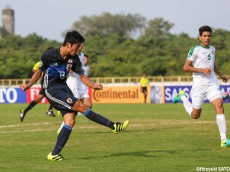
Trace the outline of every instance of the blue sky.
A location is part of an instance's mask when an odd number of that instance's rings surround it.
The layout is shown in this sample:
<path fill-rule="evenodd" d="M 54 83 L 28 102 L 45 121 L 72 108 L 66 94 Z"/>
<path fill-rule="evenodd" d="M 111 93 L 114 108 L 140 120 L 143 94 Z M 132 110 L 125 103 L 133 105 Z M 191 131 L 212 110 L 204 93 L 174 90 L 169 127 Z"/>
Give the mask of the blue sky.
<path fill-rule="evenodd" d="M 229 22 L 230 10 L 229 11 L 230 4 L 230 0 L 162 0 L 0 0 L 0 11 L 8 6 L 15 10 L 15 32 L 17 35 L 26 36 L 31 33 L 35 33 L 45 38 L 62 42 L 63 38 L 61 33 L 70 28 L 74 22 L 79 20 L 81 16 L 86 16 L 99 15 L 105 12 L 109 12 L 113 14 L 121 13 L 126 14 L 130 13 L 133 14 L 137 13 L 149 19 L 153 19 L 157 17 L 161 17 L 170 22 L 175 24 L 171 31 L 174 34 L 178 34 L 183 32 L 188 34 L 192 37 L 197 37 L 198 33 L 198 28 L 202 25 L 209 25 L 214 28 L 221 28 L 230 31 L 230 26 Z M 0 21 L 0 26 L 2 26 L 2 21 Z"/>

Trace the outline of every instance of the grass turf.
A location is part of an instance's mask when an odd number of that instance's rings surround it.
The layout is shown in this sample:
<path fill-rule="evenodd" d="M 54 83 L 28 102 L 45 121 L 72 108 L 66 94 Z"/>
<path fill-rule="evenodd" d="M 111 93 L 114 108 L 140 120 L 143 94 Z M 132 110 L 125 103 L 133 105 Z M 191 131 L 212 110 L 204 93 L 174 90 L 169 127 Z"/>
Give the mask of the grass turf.
<path fill-rule="evenodd" d="M 218 167 L 229 167 L 229 158 L 230 148 L 221 148 L 218 128 L 215 121 L 215 113 L 212 106 L 209 103 L 204 105 L 202 114 L 200 119 L 196 120 L 190 118 L 185 111 L 182 104 L 167 104 L 163 105 L 149 104 L 95 104 L 93 110 L 114 121 L 119 121 L 130 120 L 130 125 L 127 130 L 119 134 L 113 134 L 111 130 L 107 128 L 94 123 L 83 117 L 77 117 L 77 121 L 69 140 L 62 152 L 66 160 L 58 162 L 49 162 L 46 157 L 52 150 L 56 142 L 57 135 L 56 132 L 62 121 L 61 117 L 51 117 L 44 114 L 49 105 L 39 104 L 27 114 L 23 123 L 19 122 L 19 109 L 25 108 L 27 104 L 0 104 L 0 150 L 1 154 L 0 163 L 0 171 L 15 171 L 19 172 L 32 171 L 74 171 L 87 172 L 108 171 L 113 172 L 117 171 L 121 172 L 125 171 L 162 172 L 183 172 L 196 171 L 196 167 L 203 167 L 207 168 Z M 230 127 L 230 104 L 225 104 L 226 117 L 228 128 Z"/>

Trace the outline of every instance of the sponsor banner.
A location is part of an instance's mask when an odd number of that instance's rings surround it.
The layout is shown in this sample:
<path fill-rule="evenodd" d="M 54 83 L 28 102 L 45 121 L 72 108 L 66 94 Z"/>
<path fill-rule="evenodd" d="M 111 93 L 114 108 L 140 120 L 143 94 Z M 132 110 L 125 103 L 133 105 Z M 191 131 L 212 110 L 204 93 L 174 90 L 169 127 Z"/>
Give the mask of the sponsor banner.
<path fill-rule="evenodd" d="M 192 101 L 190 96 L 190 92 L 192 87 L 191 85 L 185 85 L 183 86 L 164 86 L 164 95 L 165 103 L 172 103 L 172 98 L 178 94 L 180 92 L 178 91 L 185 90 L 186 92 L 186 97 L 188 98 L 191 103 Z M 222 85 L 221 84 L 220 89 L 222 93 L 226 92 L 230 92 L 230 85 Z M 230 100 L 226 100 L 223 102 L 228 103 L 230 102 Z M 209 102 L 210 101 L 206 100 L 205 103 Z"/>
<path fill-rule="evenodd" d="M 164 87 L 162 86 L 152 86 L 150 92 L 150 102 L 153 103 L 158 103 L 156 104 L 164 103 Z"/>
<path fill-rule="evenodd" d="M 29 103 L 34 100 L 39 93 L 39 92 L 41 89 L 41 87 L 31 87 L 30 89 L 26 91 L 26 102 Z M 45 98 L 44 98 L 39 102 L 42 103 L 48 103 L 48 100 Z"/>
<path fill-rule="evenodd" d="M 230 92 L 230 85 L 222 85 L 221 84 L 220 89 L 222 93 L 229 92 Z"/>
<path fill-rule="evenodd" d="M 230 92 L 230 85 L 222 85 L 221 84 L 220 89 L 223 94 L 226 92 Z M 230 100 L 224 100 L 224 103 L 230 103 Z"/>
<path fill-rule="evenodd" d="M 6 104 L 7 103 L 25 103 L 26 101 L 26 91 L 25 93 L 22 89 L 18 88 L 10 87 L 12 88 L 0 88 L 0 103 Z"/>
<path fill-rule="evenodd" d="M 92 103 L 144 103 L 144 97 L 141 91 L 140 86 L 104 86 L 103 90 L 94 90 L 89 88 L 89 95 L 91 99 Z M 184 90 L 188 93 L 185 94 L 191 103 L 190 92 L 192 85 L 183 85 L 181 86 L 153 86 L 148 89 L 147 103 L 172 103 L 172 98 L 178 94 L 180 90 Z M 8 88 L 0 87 L 0 103 L 4 104 L 9 103 L 29 103 L 35 99 L 41 89 L 40 85 L 35 87 L 33 87 L 25 92 L 19 88 L 11 87 Z M 225 92 L 230 92 L 230 85 L 221 85 L 220 88 L 223 94 Z M 48 103 L 47 99 L 45 98 L 39 103 Z M 230 100 L 225 100 L 224 103 L 230 103 Z M 209 101 L 204 101 L 207 102 Z"/>
<path fill-rule="evenodd" d="M 173 97 L 177 95 L 181 90 L 185 90 L 186 92 L 186 96 L 189 100 L 191 103 L 190 92 L 192 86 L 190 85 L 185 86 L 187 85 L 183 86 L 164 86 L 164 95 L 165 103 L 172 103 L 172 101 Z"/>
<path fill-rule="evenodd" d="M 141 91 L 140 86 L 114 86 L 108 87 L 110 86 L 105 86 L 104 85 L 103 90 L 92 90 L 92 103 L 144 103 L 144 97 L 142 92 Z M 147 99 L 147 103 L 151 102 L 150 101 L 148 96 Z M 148 94 L 149 95 L 150 89 L 149 87 L 148 90 Z"/>
<path fill-rule="evenodd" d="M 89 86 L 88 88 L 88 92 L 90 99 L 91 103 L 92 101 L 92 92 L 93 92 L 91 88 Z"/>

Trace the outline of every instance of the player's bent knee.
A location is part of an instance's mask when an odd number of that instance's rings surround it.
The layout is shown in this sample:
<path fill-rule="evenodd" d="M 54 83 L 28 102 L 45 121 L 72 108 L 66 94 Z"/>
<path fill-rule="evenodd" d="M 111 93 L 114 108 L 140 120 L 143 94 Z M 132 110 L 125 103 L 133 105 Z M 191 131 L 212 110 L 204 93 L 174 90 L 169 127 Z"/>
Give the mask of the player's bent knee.
<path fill-rule="evenodd" d="M 79 112 L 84 113 L 89 107 L 86 106 L 82 101 L 78 100 L 74 105 L 72 109 L 77 112 Z"/>
<path fill-rule="evenodd" d="M 63 119 L 65 124 L 72 127 L 75 125 L 75 118 L 76 116 L 74 115 L 77 115 L 73 112 L 69 113 L 68 113 L 64 115 Z"/>
<path fill-rule="evenodd" d="M 38 95 L 35 99 L 34 101 L 37 103 L 38 103 L 45 97 L 42 95 Z"/>
<path fill-rule="evenodd" d="M 75 125 L 75 120 L 68 120 L 64 123 L 72 127 Z"/>
<path fill-rule="evenodd" d="M 193 114 L 190 116 L 194 119 L 197 119 L 201 116 L 198 114 Z"/>
<path fill-rule="evenodd" d="M 89 107 L 91 109 L 92 108 L 92 104 L 88 104 L 87 107 Z"/>

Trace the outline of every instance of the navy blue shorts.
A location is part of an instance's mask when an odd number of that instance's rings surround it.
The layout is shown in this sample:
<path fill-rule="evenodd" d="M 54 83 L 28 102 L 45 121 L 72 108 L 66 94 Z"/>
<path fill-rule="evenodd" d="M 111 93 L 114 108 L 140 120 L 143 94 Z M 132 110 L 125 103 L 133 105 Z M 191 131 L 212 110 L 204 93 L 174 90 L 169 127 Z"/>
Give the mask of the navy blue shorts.
<path fill-rule="evenodd" d="M 72 92 L 68 86 L 66 85 L 57 85 L 49 87 L 45 91 L 46 97 L 50 103 L 55 109 L 60 111 L 62 114 L 63 117 L 66 113 L 73 112 L 72 108 L 74 105 L 78 100 L 79 99 L 75 98 Z"/>
<path fill-rule="evenodd" d="M 42 88 L 39 92 L 39 94 L 45 96 L 45 89 Z"/>

